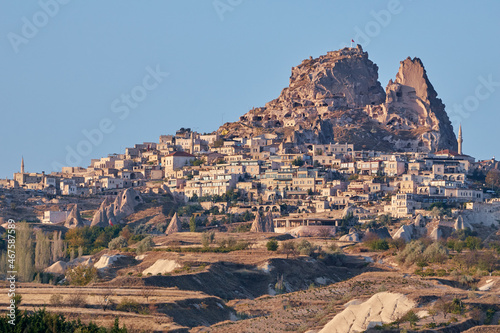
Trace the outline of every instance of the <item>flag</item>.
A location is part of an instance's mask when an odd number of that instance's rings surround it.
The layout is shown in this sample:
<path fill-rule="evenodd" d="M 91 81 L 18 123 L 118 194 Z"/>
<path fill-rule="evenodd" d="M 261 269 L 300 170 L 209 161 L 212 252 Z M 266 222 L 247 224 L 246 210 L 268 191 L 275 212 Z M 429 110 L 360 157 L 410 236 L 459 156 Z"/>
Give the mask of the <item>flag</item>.
<path fill-rule="evenodd" d="M 352 42 L 354 43 L 354 40 L 352 38 L 351 41 Z"/>
<path fill-rule="evenodd" d="M 112 224 L 111 218 L 109 221 L 109 225 L 112 226 L 113 226 L 113 222 Z"/>

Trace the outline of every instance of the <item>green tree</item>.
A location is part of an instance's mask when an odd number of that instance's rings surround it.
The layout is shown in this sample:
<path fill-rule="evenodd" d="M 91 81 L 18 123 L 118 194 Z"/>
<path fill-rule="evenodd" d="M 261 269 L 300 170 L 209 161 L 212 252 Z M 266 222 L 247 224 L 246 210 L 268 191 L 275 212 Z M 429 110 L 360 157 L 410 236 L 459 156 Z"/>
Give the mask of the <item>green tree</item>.
<path fill-rule="evenodd" d="M 205 160 L 203 159 L 197 159 L 193 161 L 192 164 L 194 166 L 199 166 L 204 163 L 205 163 Z"/>
<path fill-rule="evenodd" d="M 64 257 L 64 243 L 62 239 L 62 235 L 61 232 L 54 231 L 53 236 L 51 250 L 52 257 L 52 261 L 55 262 L 59 260 Z"/>
<path fill-rule="evenodd" d="M 411 327 L 414 327 L 419 320 L 419 318 L 417 314 L 412 310 L 410 310 L 403 316 L 402 321 L 405 322 L 409 322 Z"/>
<path fill-rule="evenodd" d="M 194 215 L 192 216 L 191 217 L 189 221 L 189 227 L 191 232 L 196 232 L 196 219 Z"/>
<path fill-rule="evenodd" d="M 297 249 L 296 251 L 295 245 L 293 241 L 286 241 L 281 243 L 281 252 L 285 254 L 287 259 L 290 257 L 288 256 L 295 256 L 297 253 Z"/>
<path fill-rule="evenodd" d="M 478 237 L 468 236 L 465 241 L 466 241 L 466 246 L 471 250 L 479 250 L 481 247 L 481 239 Z"/>
<path fill-rule="evenodd" d="M 35 269 L 39 272 L 48 267 L 50 262 L 50 241 L 48 237 L 41 230 L 37 230 L 35 236 L 36 236 L 35 257 Z"/>
<path fill-rule="evenodd" d="M 119 249 L 124 248 L 128 246 L 128 243 L 126 239 L 122 236 L 118 236 L 110 241 L 108 245 L 108 248 L 111 250 Z"/>
<path fill-rule="evenodd" d="M 210 244 L 214 243 L 215 239 L 215 231 L 211 231 L 207 232 L 206 231 L 202 233 L 201 239 L 203 247 L 208 248 Z"/>
<path fill-rule="evenodd" d="M 141 254 L 146 252 L 151 251 L 151 250 L 154 246 L 155 245 L 153 240 L 151 236 L 147 236 L 138 243 L 136 249 L 137 254 Z"/>
<path fill-rule="evenodd" d="M 277 240 L 275 239 L 271 239 L 266 243 L 266 247 L 268 251 L 277 251 L 279 245 Z"/>
<path fill-rule="evenodd" d="M 30 227 L 27 223 L 23 222 L 16 224 L 16 253 L 15 264 L 17 268 L 18 277 L 20 281 L 25 282 L 31 282 L 33 278 L 34 272 L 34 256 L 32 235 L 32 231 Z"/>
<path fill-rule="evenodd" d="M 88 266 L 83 264 L 80 264 L 74 268 L 67 271 L 66 276 L 70 284 L 78 286 L 82 286 L 86 285 L 92 281 L 97 278 L 97 269 L 92 266 Z"/>
<path fill-rule="evenodd" d="M 434 242 L 426 248 L 424 252 L 423 251 L 423 256 L 427 262 L 436 263 L 444 263 L 448 258 L 448 252 L 446 248 L 439 242 Z"/>
<path fill-rule="evenodd" d="M 292 161 L 292 165 L 295 166 L 299 166 L 299 167 L 304 165 L 304 162 L 301 157 L 298 157 Z"/>

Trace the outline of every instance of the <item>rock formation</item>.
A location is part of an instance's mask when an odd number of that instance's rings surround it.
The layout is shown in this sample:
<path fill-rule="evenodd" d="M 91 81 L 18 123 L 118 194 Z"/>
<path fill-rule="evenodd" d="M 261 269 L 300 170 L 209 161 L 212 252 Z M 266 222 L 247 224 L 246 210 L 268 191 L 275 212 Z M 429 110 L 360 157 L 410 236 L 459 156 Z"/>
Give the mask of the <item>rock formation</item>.
<path fill-rule="evenodd" d="M 80 215 L 79 209 L 77 204 L 74 204 L 71 209 L 69 214 L 65 222 L 64 226 L 68 228 L 84 227 L 83 226 L 83 222 Z"/>
<path fill-rule="evenodd" d="M 262 217 L 257 212 L 253 223 L 251 227 L 250 232 L 274 232 L 274 228 L 273 217 L 271 212 L 269 212 L 266 216 Z"/>
<path fill-rule="evenodd" d="M 116 197 L 112 203 L 109 198 L 105 198 L 100 207 L 94 215 L 91 226 L 98 225 L 103 227 L 121 222 L 126 217 L 134 213 L 136 206 L 143 202 L 142 198 L 138 192 L 132 188 L 128 188 Z"/>
<path fill-rule="evenodd" d="M 250 232 L 265 232 L 265 220 L 263 219 L 262 218 L 258 212 L 257 211 L 256 216 L 251 226 Z"/>
<path fill-rule="evenodd" d="M 140 195 L 136 190 L 132 188 L 127 188 L 122 194 L 117 196 L 114 202 L 114 215 L 117 221 L 119 221 L 125 217 L 134 213 L 135 212 L 135 208 L 138 204 L 143 203 L 142 197 Z"/>
<path fill-rule="evenodd" d="M 93 222 L 92 220 L 91 226 L 93 226 L 97 225 L 101 227 L 105 227 L 109 225 L 110 225 L 110 220 L 112 225 L 116 222 L 114 218 L 113 211 L 113 209 L 109 209 L 111 204 L 112 206 L 110 199 L 106 197 L 101 204 L 99 208 L 95 213 L 93 217 Z"/>
<path fill-rule="evenodd" d="M 403 60 L 394 81 L 390 81 L 385 92 L 378 80 L 378 66 L 368 59 L 368 55 L 359 45 L 355 48 L 347 48 L 330 52 L 318 58 L 304 60 L 300 65 L 293 67 L 289 86 L 283 90 L 278 98 L 269 102 L 263 107 L 253 109 L 241 117 L 238 122 L 225 124 L 218 130 L 220 134 L 228 133 L 249 138 L 258 134 L 270 132 L 287 142 L 292 142 L 297 146 L 306 143 L 353 143 L 357 149 L 371 149 L 401 151 L 421 151 L 426 152 L 444 149 L 457 150 L 457 141 L 444 107 L 428 78 L 421 60 L 417 58 Z"/>
<path fill-rule="evenodd" d="M 265 227 L 265 231 L 268 232 L 274 232 L 274 227 L 273 216 L 271 212 L 268 212 L 267 217 L 266 215 Z"/>
<path fill-rule="evenodd" d="M 171 220 L 165 232 L 166 235 L 168 235 L 179 232 L 182 230 L 182 226 L 180 221 L 178 218 L 177 213 L 174 213 L 174 215 Z"/>
<path fill-rule="evenodd" d="M 393 236 L 392 238 L 394 239 L 398 239 L 400 238 L 407 242 L 411 241 L 415 235 L 415 227 L 412 223 L 411 225 L 402 225 Z"/>
<path fill-rule="evenodd" d="M 466 223 L 461 215 L 459 215 L 454 224 L 454 228 L 456 231 L 461 230 L 463 230 L 467 228 L 471 230 L 473 229 L 471 225 L 467 222 Z"/>
<path fill-rule="evenodd" d="M 432 230 L 429 236 L 431 239 L 436 241 L 442 239 L 443 237 L 443 231 L 439 225 Z"/>
<path fill-rule="evenodd" d="M 336 333 L 365 332 L 368 328 L 372 328 L 376 325 L 393 322 L 395 318 L 400 317 L 416 306 L 415 302 L 411 300 L 403 294 L 386 292 L 382 292 L 374 295 L 364 302 L 355 302 L 351 301 L 350 304 L 346 304 L 345 309 L 339 313 L 318 332 L 321 333 Z"/>
<path fill-rule="evenodd" d="M 425 221 L 422 215 L 420 214 L 418 214 L 413 223 L 414 226 L 418 228 L 424 228 L 426 224 L 425 225 Z"/>
<path fill-rule="evenodd" d="M 361 241 L 361 237 L 360 235 L 355 229 L 351 228 L 348 234 L 344 235 L 339 238 L 339 241 L 354 242 L 359 242 Z"/>

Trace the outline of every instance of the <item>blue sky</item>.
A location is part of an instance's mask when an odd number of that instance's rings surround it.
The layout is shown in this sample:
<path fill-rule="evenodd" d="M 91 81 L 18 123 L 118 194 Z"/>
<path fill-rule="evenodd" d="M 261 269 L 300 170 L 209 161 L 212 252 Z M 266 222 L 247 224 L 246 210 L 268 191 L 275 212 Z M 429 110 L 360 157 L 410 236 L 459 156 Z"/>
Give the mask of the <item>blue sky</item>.
<path fill-rule="evenodd" d="M 497 144 L 500 139 L 498 107 L 500 103 L 500 46 L 498 42 L 500 1 L 417 1 L 403 0 L 379 1 L 215 0 L 198 1 L 62 0 L 5 1 L 0 4 L 0 107 L 2 116 L 0 138 L 0 177 L 11 177 L 19 168 L 22 154 L 28 172 L 53 172 L 53 168 L 76 160 L 78 165 L 87 166 L 91 159 L 123 152 L 126 147 L 145 141 L 157 141 L 160 134 L 174 133 L 179 127 L 190 127 L 201 132 L 212 132 L 224 121 L 233 121 L 253 107 L 258 107 L 275 98 L 288 84 L 291 68 L 310 56 L 316 57 L 349 44 L 351 39 L 361 43 L 371 59 L 379 66 L 379 78 L 383 87 L 397 72 L 400 62 L 409 56 L 421 58 L 431 81 L 455 123 L 462 122 L 464 134 L 464 152 L 483 160 L 500 154 Z M 136 100 L 126 102 L 127 95 L 133 95 Z M 93 143 L 86 138 L 84 131 L 92 138 Z"/>

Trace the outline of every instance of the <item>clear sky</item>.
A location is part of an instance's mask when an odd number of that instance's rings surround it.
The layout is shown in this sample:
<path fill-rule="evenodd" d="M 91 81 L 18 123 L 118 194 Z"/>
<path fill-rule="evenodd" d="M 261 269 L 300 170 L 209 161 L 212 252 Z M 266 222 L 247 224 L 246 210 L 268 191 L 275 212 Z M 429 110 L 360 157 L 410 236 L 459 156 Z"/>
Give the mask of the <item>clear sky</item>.
<path fill-rule="evenodd" d="M 455 125 L 462 122 L 464 136 L 463 152 L 481 159 L 500 157 L 499 141 L 500 69 L 499 63 L 500 1 L 435 1 L 387 0 L 381 1 L 215 0 L 159 0 L 141 1 L 119 0 L 42 0 L 38 1 L 3 1 L 0 5 L 0 90 L 1 129 L 0 134 L 0 177 L 10 177 L 18 170 L 23 155 L 27 172 L 52 172 L 54 167 L 77 161 L 76 165 L 87 166 L 91 159 L 124 152 L 125 147 L 146 141 L 157 141 L 160 134 L 172 134 L 181 127 L 189 127 L 200 132 L 211 132 L 224 122 L 237 120 L 240 115 L 277 97 L 288 84 L 291 68 L 310 56 L 315 57 L 350 44 L 351 38 L 360 43 L 379 68 L 379 78 L 383 88 L 397 72 L 400 62 L 409 56 L 421 58 L 431 81 Z"/>

